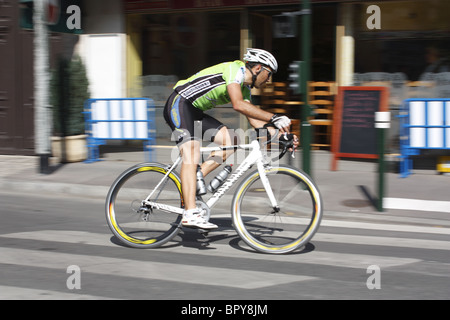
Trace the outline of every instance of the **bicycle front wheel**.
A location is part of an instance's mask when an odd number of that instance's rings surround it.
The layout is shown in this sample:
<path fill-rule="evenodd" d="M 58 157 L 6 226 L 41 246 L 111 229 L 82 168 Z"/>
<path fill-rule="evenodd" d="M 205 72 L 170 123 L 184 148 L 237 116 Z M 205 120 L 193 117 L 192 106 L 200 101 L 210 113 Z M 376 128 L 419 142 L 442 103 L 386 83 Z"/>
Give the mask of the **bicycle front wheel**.
<path fill-rule="evenodd" d="M 320 225 L 323 210 L 322 201 L 319 190 L 310 177 L 301 171 L 293 167 L 284 165 L 277 167 L 268 168 L 265 172 L 278 204 L 278 209 L 273 208 L 265 189 L 258 171 L 251 173 L 238 187 L 232 203 L 232 217 L 234 226 L 240 237 L 251 247 L 259 252 L 280 254 L 290 252 L 306 245 L 317 231 Z"/>
<path fill-rule="evenodd" d="M 167 168 L 162 165 L 154 163 L 144 163 L 128 169 L 118 177 L 111 187 L 106 200 L 106 219 L 111 230 L 122 243 L 135 248 L 152 248 L 160 246 L 168 242 L 178 233 L 182 217 L 178 214 L 151 208 L 145 205 L 146 200 L 179 207 L 183 206 L 180 177 L 173 170 L 166 178 Z M 151 198 L 147 199 L 151 193 Z"/>

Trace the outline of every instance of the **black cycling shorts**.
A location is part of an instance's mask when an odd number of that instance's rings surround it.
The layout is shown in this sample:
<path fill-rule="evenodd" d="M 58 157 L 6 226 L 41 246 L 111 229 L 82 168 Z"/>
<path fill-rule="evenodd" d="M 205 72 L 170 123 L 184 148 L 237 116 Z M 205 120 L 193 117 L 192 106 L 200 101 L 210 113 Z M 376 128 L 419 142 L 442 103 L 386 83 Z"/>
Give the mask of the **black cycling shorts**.
<path fill-rule="evenodd" d="M 187 141 L 196 140 L 209 140 L 213 142 L 217 132 L 225 125 L 213 117 L 206 114 L 201 110 L 192 105 L 192 103 L 182 97 L 175 91 L 167 100 L 164 110 L 164 118 L 172 130 L 172 138 L 178 146 Z"/>

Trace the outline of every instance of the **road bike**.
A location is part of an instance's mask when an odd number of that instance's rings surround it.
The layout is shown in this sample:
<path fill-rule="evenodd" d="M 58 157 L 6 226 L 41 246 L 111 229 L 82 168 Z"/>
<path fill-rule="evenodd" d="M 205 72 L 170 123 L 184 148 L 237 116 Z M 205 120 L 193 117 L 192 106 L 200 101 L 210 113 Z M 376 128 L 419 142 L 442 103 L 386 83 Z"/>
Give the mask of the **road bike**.
<path fill-rule="evenodd" d="M 250 143 L 224 147 L 220 146 L 202 147 L 201 154 L 232 148 L 243 150 L 248 154 L 238 167 L 215 192 L 202 197 L 197 195 L 197 206 L 201 208 L 205 219 L 210 220 L 211 211 L 220 199 L 240 180 L 235 190 L 231 203 L 231 217 L 234 228 L 242 240 L 249 246 L 259 252 L 278 254 L 287 253 L 303 247 L 310 241 L 319 228 L 323 213 L 322 199 L 318 188 L 314 182 L 307 174 L 292 166 L 278 163 L 277 159 L 281 159 L 288 151 L 289 145 L 285 143 L 277 158 L 271 159 L 267 148 L 279 136 L 276 134 L 262 142 L 257 138 L 251 139 Z M 154 248 L 162 246 L 174 238 L 182 228 L 181 222 L 184 205 L 180 177 L 176 170 L 181 161 L 181 154 L 171 165 L 156 163 L 142 163 L 125 170 L 112 185 L 106 198 L 106 219 L 113 234 L 124 244 L 136 248 Z M 252 167 L 257 167 L 246 175 Z"/>

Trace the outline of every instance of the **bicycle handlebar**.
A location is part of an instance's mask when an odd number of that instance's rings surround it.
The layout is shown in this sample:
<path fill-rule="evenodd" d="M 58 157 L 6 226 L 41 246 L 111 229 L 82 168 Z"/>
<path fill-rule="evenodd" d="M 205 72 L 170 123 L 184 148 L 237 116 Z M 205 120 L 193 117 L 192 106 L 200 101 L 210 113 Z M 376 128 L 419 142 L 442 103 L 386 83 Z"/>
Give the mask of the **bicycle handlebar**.
<path fill-rule="evenodd" d="M 290 148 L 294 149 L 294 144 L 293 142 L 294 138 L 294 134 L 284 134 L 282 135 L 281 135 L 279 140 L 279 144 L 282 149 L 282 150 L 278 156 L 278 157 L 273 158 L 272 161 L 277 160 L 281 160 L 279 159 L 283 158 L 286 153 Z M 268 134 L 270 137 L 267 141 L 263 143 L 263 145 L 267 145 L 271 143 L 277 139 L 280 130 L 270 123 L 266 124 L 262 129 L 266 129 Z M 275 134 L 271 135 L 268 129 L 267 131 L 268 126 L 269 127 L 273 127 L 275 130 Z M 294 154 L 294 150 L 293 149 L 292 154 Z"/>
<path fill-rule="evenodd" d="M 281 159 L 291 147 L 292 149 L 292 155 L 294 155 L 294 135 L 292 134 L 283 134 L 285 135 L 281 135 L 279 141 L 280 147 L 281 145 L 283 149 L 279 156 L 279 159 Z"/>

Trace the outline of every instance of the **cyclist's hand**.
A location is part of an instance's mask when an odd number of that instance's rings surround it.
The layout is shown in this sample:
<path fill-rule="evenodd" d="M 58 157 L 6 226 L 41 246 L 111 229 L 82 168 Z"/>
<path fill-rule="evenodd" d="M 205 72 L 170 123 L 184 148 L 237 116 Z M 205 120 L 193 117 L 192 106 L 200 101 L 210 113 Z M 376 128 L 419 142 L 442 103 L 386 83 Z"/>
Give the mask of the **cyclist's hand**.
<path fill-rule="evenodd" d="M 291 151 L 291 152 L 296 150 L 298 148 L 299 144 L 299 138 L 295 135 L 293 135 L 293 148 L 290 148 L 289 151 Z"/>
<path fill-rule="evenodd" d="M 291 134 L 281 133 L 278 138 L 279 138 L 280 146 L 283 149 L 285 149 L 291 152 L 293 152 L 298 148 L 299 144 L 299 140 L 297 136 L 293 134 Z"/>
<path fill-rule="evenodd" d="M 285 133 L 289 133 L 289 128 L 291 124 L 291 120 L 287 117 L 283 115 L 275 114 L 274 115 L 269 122 L 276 126 L 275 127 L 281 130 L 281 132 Z"/>

